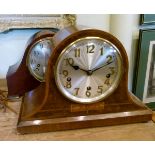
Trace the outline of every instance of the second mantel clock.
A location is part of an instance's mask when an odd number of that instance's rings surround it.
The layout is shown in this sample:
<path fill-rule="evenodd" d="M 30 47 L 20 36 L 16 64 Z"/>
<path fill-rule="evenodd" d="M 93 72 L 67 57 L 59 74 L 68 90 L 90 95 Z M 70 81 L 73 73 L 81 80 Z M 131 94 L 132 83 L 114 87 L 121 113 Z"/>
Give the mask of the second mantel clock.
<path fill-rule="evenodd" d="M 126 51 L 118 39 L 106 32 L 95 29 L 86 29 L 80 26 L 71 26 L 60 31 L 54 36 L 52 40 L 55 47 L 49 60 L 45 82 L 47 83 L 42 83 L 38 88 L 28 93 L 24 96 L 17 126 L 18 133 L 27 133 L 42 132 L 62 130 L 82 128 L 102 126 L 140 122 L 145 122 L 151 120 L 152 112 L 146 107 L 132 94 L 128 90 L 128 61 Z"/>
<path fill-rule="evenodd" d="M 35 88 L 39 85 L 40 85 L 40 82 L 44 82 L 44 76 L 47 65 L 48 59 L 51 53 L 52 53 L 53 47 L 51 40 L 51 39 L 55 33 L 55 32 L 54 28 L 53 30 L 42 30 L 34 34 L 28 41 L 22 60 L 17 63 L 14 65 L 10 66 L 7 75 L 8 96 L 8 98 L 11 98 L 23 96 L 25 93 Z"/>

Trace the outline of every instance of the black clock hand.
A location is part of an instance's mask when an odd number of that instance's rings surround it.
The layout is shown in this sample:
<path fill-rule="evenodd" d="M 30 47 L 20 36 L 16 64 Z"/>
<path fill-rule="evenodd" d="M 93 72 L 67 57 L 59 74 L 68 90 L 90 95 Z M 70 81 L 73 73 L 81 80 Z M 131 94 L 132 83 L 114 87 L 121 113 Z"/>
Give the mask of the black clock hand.
<path fill-rule="evenodd" d="M 113 61 L 110 62 L 105 64 L 97 68 L 95 68 L 91 71 L 93 72 L 102 68 L 112 63 Z"/>
<path fill-rule="evenodd" d="M 80 69 L 79 68 L 79 66 L 74 66 L 70 65 L 76 70 Z"/>
<path fill-rule="evenodd" d="M 74 66 L 70 65 L 76 70 L 78 70 L 78 69 L 83 71 L 87 73 L 88 76 L 92 75 L 93 72 L 90 70 L 85 70 L 81 68 L 78 66 Z"/>
<path fill-rule="evenodd" d="M 102 66 L 98 68 L 92 69 L 94 70 L 87 70 L 83 69 L 76 65 L 75 66 L 69 63 L 70 66 L 72 67 L 76 70 L 81 70 L 87 73 L 87 75 L 92 75 L 93 72 L 108 65 L 112 63 L 114 61 L 110 62 L 106 64 L 105 64 Z"/>
<path fill-rule="evenodd" d="M 86 72 L 88 71 L 81 68 L 78 66 L 72 66 L 75 70 L 79 70 L 78 69 Z"/>
<path fill-rule="evenodd" d="M 81 70 L 85 72 L 89 72 L 88 71 L 83 69 L 76 65 L 73 65 L 69 63 L 69 65 L 75 69 L 76 70 Z"/>

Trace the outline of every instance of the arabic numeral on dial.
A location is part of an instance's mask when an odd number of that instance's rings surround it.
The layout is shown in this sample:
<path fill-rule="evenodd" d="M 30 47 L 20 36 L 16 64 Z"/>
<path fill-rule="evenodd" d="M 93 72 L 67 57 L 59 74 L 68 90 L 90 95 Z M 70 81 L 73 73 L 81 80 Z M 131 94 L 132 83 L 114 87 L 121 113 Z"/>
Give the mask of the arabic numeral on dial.
<path fill-rule="evenodd" d="M 80 57 L 80 48 L 76 48 L 75 51 L 75 57 Z"/>
<path fill-rule="evenodd" d="M 40 45 L 40 48 L 43 48 L 43 43 L 38 44 Z"/>
<path fill-rule="evenodd" d="M 105 84 L 108 86 L 110 85 L 110 81 L 109 78 L 107 78 L 104 83 Z"/>
<path fill-rule="evenodd" d="M 68 71 L 67 70 L 63 70 L 63 72 L 62 72 L 65 78 L 68 76 Z"/>
<path fill-rule="evenodd" d="M 80 88 L 74 88 L 75 92 L 75 96 L 77 96 Z"/>
<path fill-rule="evenodd" d="M 67 81 L 66 84 L 66 88 L 68 88 L 68 89 L 72 87 L 71 82 L 72 81 Z"/>
<path fill-rule="evenodd" d="M 39 71 L 39 70 L 38 66 L 36 69 L 35 67 L 35 71 Z"/>
<path fill-rule="evenodd" d="M 91 92 L 88 90 L 87 89 L 86 93 L 85 93 L 87 97 L 90 97 L 91 96 Z"/>
<path fill-rule="evenodd" d="M 110 71 L 111 71 L 111 75 L 113 75 L 115 72 L 115 68 L 113 67 L 109 67 Z"/>
<path fill-rule="evenodd" d="M 65 59 L 65 63 L 66 67 L 68 65 L 74 65 L 74 61 L 73 58 L 69 58 Z"/>
<path fill-rule="evenodd" d="M 112 55 L 109 55 L 105 58 L 107 58 L 107 64 L 111 63 L 112 61 Z"/>
<path fill-rule="evenodd" d="M 39 51 L 35 51 L 35 49 L 33 53 L 34 55 L 35 56 L 39 56 Z"/>
<path fill-rule="evenodd" d="M 103 55 L 104 53 L 103 46 L 100 50 L 101 53 L 99 54 Z"/>
<path fill-rule="evenodd" d="M 36 56 L 36 51 L 33 51 L 34 56 Z"/>
<path fill-rule="evenodd" d="M 88 85 L 87 89 L 86 93 L 85 93 L 87 97 L 90 97 L 91 95 L 91 91 L 90 93 L 91 87 L 89 86 Z"/>
<path fill-rule="evenodd" d="M 34 62 L 33 58 L 32 60 L 31 58 L 30 63 L 33 64 Z"/>
<path fill-rule="evenodd" d="M 95 45 L 88 45 L 86 46 L 87 50 L 87 53 L 94 53 Z"/>
<path fill-rule="evenodd" d="M 98 88 L 97 93 L 102 94 L 103 92 L 103 86 L 98 86 Z"/>

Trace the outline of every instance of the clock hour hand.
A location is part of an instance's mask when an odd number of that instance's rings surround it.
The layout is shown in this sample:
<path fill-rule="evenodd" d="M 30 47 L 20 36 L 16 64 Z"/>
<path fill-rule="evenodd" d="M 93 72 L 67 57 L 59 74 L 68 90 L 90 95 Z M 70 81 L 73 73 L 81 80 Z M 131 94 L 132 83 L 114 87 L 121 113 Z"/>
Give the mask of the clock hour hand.
<path fill-rule="evenodd" d="M 87 72 L 87 70 L 85 70 L 76 65 L 75 66 L 71 66 L 76 70 L 81 70 Z"/>
<path fill-rule="evenodd" d="M 91 70 L 85 70 L 81 68 L 78 66 L 71 66 L 76 70 L 78 70 L 79 69 L 87 73 L 88 76 L 92 75 L 93 71 Z"/>

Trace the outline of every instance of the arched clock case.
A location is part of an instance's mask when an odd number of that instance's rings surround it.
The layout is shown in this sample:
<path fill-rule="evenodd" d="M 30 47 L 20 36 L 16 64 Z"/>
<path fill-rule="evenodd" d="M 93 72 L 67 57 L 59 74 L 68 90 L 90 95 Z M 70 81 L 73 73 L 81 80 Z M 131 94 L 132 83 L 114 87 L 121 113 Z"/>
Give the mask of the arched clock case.
<path fill-rule="evenodd" d="M 38 53 L 39 54 L 40 54 L 39 51 L 35 51 L 36 47 L 42 45 L 48 40 L 50 42 L 51 39 L 55 33 L 55 31 L 49 30 L 41 30 L 33 35 L 28 41 L 26 47 L 22 60 L 13 65 L 9 67 L 6 78 L 7 79 L 8 93 L 8 98 L 14 99 L 24 95 L 27 92 L 35 88 L 39 85 L 40 85 L 40 82 L 43 82 L 42 78 L 33 73 L 36 73 L 32 71 L 32 67 L 29 67 L 33 65 L 35 68 L 34 63 L 31 65 L 30 66 L 31 62 L 27 60 L 30 60 L 30 58 L 32 62 L 32 53 L 36 52 L 36 57 Z M 41 52 L 43 56 L 45 50 Z M 51 48 L 53 48 L 52 46 L 51 44 Z M 39 50 L 41 51 L 40 48 Z M 37 61 L 36 63 L 38 63 Z M 39 63 L 38 65 L 40 65 Z M 38 69 L 37 67 L 36 69 Z"/>
<path fill-rule="evenodd" d="M 128 60 L 126 52 L 123 46 L 117 38 L 106 32 L 94 29 L 85 29 L 80 26 L 71 26 L 58 32 L 52 39 L 55 47 L 49 61 L 47 69 L 45 83 L 41 83 L 36 89 L 29 92 L 24 96 L 21 107 L 17 128 L 18 132 L 22 134 L 63 130 L 84 128 L 123 124 L 149 121 L 152 117 L 152 112 L 138 99 L 130 92 L 128 90 Z"/>

